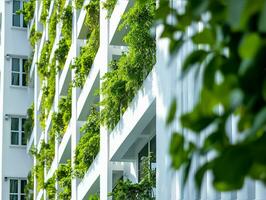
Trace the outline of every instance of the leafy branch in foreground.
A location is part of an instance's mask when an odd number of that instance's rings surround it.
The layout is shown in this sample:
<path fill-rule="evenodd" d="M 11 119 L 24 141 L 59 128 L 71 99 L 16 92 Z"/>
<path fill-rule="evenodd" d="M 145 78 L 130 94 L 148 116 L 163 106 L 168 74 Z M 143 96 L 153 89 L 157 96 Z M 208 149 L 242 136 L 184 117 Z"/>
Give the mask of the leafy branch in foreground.
<path fill-rule="evenodd" d="M 196 169 L 195 179 L 196 183 L 200 188 L 205 173 L 209 170 L 213 175 L 213 184 L 216 189 L 222 191 L 236 190 L 242 187 L 246 177 L 266 183 L 265 171 L 266 171 L 265 147 L 266 139 L 266 108 L 265 104 L 266 100 L 265 58 L 266 54 L 266 0 L 255 1 L 216 0 L 188 1 L 183 13 L 171 8 L 168 0 L 162 0 L 157 15 L 157 21 L 165 26 L 160 38 L 170 38 L 169 50 L 174 57 L 179 49 L 190 40 L 195 46 L 204 48 L 195 48 L 186 58 L 183 64 L 181 77 L 185 77 L 193 69 L 203 67 L 203 77 L 201 93 L 198 102 L 191 111 L 182 115 L 180 119 L 183 127 L 189 130 L 196 136 L 204 139 L 202 144 L 189 140 L 181 131 L 173 134 L 170 147 L 173 168 L 178 169 L 182 166 L 186 168 L 184 182 L 188 176 L 192 160 L 195 154 L 204 159 L 211 152 L 215 155 Z M 232 115 L 237 116 L 237 131 L 239 135 L 239 139 L 233 141 L 230 137 L 230 133 L 226 127 Z M 203 29 L 189 37 L 187 33 L 188 27 L 194 27 L 199 23 L 203 24 Z M 174 102 L 168 117 L 168 124 L 175 123 L 176 109 Z M 175 23 L 170 24 L 167 18 L 171 15 Z M 202 134 L 209 129 L 207 136 Z"/>

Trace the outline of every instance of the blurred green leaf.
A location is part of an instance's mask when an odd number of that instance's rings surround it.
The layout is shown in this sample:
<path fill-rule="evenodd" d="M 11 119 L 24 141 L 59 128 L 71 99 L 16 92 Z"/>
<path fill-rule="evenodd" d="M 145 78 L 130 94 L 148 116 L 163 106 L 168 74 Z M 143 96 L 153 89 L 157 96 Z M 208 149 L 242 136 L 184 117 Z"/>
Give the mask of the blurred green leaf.
<path fill-rule="evenodd" d="M 192 37 L 192 41 L 196 44 L 204 44 L 213 45 L 215 42 L 215 35 L 211 29 L 209 28 L 204 28 L 203 31 L 202 31 L 198 33 Z"/>
<path fill-rule="evenodd" d="M 260 46 L 262 42 L 258 34 L 256 33 L 250 33 L 246 35 L 245 35 L 239 47 L 239 55 L 240 55 L 242 59 L 250 59 L 254 58 L 259 49 Z"/>
<path fill-rule="evenodd" d="M 175 120 L 176 112 L 177 108 L 176 99 L 173 99 L 171 104 L 170 109 L 168 112 L 167 121 L 166 119 L 166 124 L 169 125 L 172 121 L 173 123 L 174 118 Z"/>

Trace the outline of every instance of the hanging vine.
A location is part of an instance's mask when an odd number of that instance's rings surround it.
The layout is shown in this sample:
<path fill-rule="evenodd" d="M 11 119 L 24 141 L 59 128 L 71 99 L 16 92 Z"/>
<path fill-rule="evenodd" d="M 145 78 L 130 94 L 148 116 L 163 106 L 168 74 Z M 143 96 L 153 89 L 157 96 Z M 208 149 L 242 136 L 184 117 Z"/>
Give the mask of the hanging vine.
<path fill-rule="evenodd" d="M 41 18 L 40 18 L 42 23 L 45 25 L 46 23 L 46 21 L 48 14 L 51 1 L 52 0 L 42 0 L 42 7 Z"/>
<path fill-rule="evenodd" d="M 76 59 L 74 64 L 72 65 L 72 69 L 75 69 L 74 86 L 79 87 L 83 87 L 84 84 L 89 73 L 95 57 L 99 47 L 99 17 L 100 1 L 98 0 L 91 0 L 87 7 L 86 8 L 87 13 L 85 22 L 89 30 L 89 34 L 88 37 L 89 39 L 84 47 L 82 47 L 80 54 Z"/>
<path fill-rule="evenodd" d="M 29 108 L 28 107 L 27 114 L 27 118 L 24 124 L 24 132 L 25 134 L 27 139 L 29 139 L 31 135 L 34 125 L 34 105 L 33 102 Z"/>
<path fill-rule="evenodd" d="M 103 8 L 107 10 L 107 18 L 110 18 L 112 14 L 114 9 L 117 2 L 117 0 L 106 0 L 103 4 Z"/>
<path fill-rule="evenodd" d="M 75 153 L 75 164 L 74 175 L 78 177 L 79 178 L 83 178 L 99 151 L 100 141 L 100 126 L 99 119 L 100 121 L 99 111 L 97 111 L 95 107 L 91 107 L 91 111 L 86 122 L 81 128 L 80 130 L 81 134 L 81 138 L 76 148 Z"/>
<path fill-rule="evenodd" d="M 55 174 L 56 174 L 56 178 L 60 187 L 60 189 L 58 193 L 59 199 L 70 200 L 71 200 L 71 183 L 72 173 L 71 166 L 71 162 L 69 159 L 66 164 L 60 164 Z"/>

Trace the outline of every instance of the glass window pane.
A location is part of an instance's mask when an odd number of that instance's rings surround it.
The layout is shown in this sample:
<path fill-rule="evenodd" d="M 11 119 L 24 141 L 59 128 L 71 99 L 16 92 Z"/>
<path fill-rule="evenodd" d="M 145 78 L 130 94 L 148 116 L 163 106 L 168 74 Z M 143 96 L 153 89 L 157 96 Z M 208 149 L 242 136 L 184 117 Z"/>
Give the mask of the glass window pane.
<path fill-rule="evenodd" d="M 23 131 L 22 133 L 21 142 L 22 145 L 26 145 L 27 144 L 27 140 L 26 135 Z"/>
<path fill-rule="evenodd" d="M 20 60 L 17 58 L 12 58 L 12 71 L 19 72 L 20 72 L 19 66 L 20 64 L 19 65 Z"/>
<path fill-rule="evenodd" d="M 25 192 L 25 187 L 27 183 L 27 181 L 25 180 L 21 180 L 21 193 L 24 194 Z"/>
<path fill-rule="evenodd" d="M 24 117 L 22 120 L 22 131 L 24 131 L 24 126 L 26 119 Z"/>
<path fill-rule="evenodd" d="M 25 198 L 26 200 L 25 195 L 21 195 L 21 196 L 20 200 L 25 200 Z"/>
<path fill-rule="evenodd" d="M 20 27 L 20 15 L 17 15 L 13 14 L 13 20 L 12 25 L 18 27 Z"/>
<path fill-rule="evenodd" d="M 17 11 L 20 10 L 20 1 L 14 0 L 13 1 L 13 12 L 15 15 Z"/>
<path fill-rule="evenodd" d="M 11 130 L 12 130 L 15 131 L 13 130 L 18 131 L 19 129 L 19 118 L 11 118 Z"/>
<path fill-rule="evenodd" d="M 22 74 L 22 86 L 26 86 L 27 84 L 27 79 L 26 74 Z"/>
<path fill-rule="evenodd" d="M 20 77 L 19 73 L 12 73 L 12 78 L 11 82 L 12 80 L 11 84 L 14 85 L 19 86 L 20 84 Z"/>
<path fill-rule="evenodd" d="M 17 132 L 11 132 L 11 144 L 14 145 L 19 145 L 19 133 Z"/>
<path fill-rule="evenodd" d="M 10 195 L 10 200 L 18 200 L 18 195 Z"/>
<path fill-rule="evenodd" d="M 18 180 L 14 179 L 10 179 L 10 193 L 18 193 Z"/>
<path fill-rule="evenodd" d="M 22 72 L 26 72 L 25 65 L 27 61 L 28 60 L 24 59 L 22 61 L 23 66 L 22 67 Z"/>

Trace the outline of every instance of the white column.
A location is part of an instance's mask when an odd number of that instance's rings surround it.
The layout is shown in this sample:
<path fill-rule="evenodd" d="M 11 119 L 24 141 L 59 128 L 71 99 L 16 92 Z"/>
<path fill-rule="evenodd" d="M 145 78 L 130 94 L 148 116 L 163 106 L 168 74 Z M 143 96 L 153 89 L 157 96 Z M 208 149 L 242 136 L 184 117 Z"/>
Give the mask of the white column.
<path fill-rule="evenodd" d="M 70 122 L 71 124 L 71 166 L 73 170 L 74 166 L 75 151 L 78 140 L 77 119 L 77 92 L 78 92 L 76 87 L 73 87 L 72 90 L 72 118 Z M 74 45 L 74 49 L 73 54 L 74 52 L 74 59 L 77 55 L 78 50 L 77 45 L 77 11 L 75 7 L 75 3 L 76 2 L 72 1 L 73 9 L 72 32 L 72 44 Z M 77 198 L 77 178 L 75 177 L 73 177 L 71 183 L 71 192 L 72 190 L 71 198 L 72 200 L 76 200 Z M 74 80 L 75 74 L 75 70 L 72 70 L 72 81 Z"/>
<path fill-rule="evenodd" d="M 105 200 L 109 199 L 108 197 L 108 193 L 111 192 L 112 188 L 112 171 L 110 170 L 109 155 L 109 134 L 106 128 L 106 127 L 101 126 L 100 131 L 100 164 L 101 168 L 100 175 L 100 198 L 101 200 Z M 107 17 L 106 19 L 107 13 L 108 12 L 104 9 L 102 5 L 105 0 L 101 0 L 100 3 L 100 46 L 99 50 L 101 54 L 101 59 L 100 78 L 102 78 L 107 71 L 108 62 L 109 32 L 109 25 Z M 102 96 L 100 96 L 100 99 L 102 99 Z M 101 86 L 101 82 L 100 82 L 100 88 Z"/>

